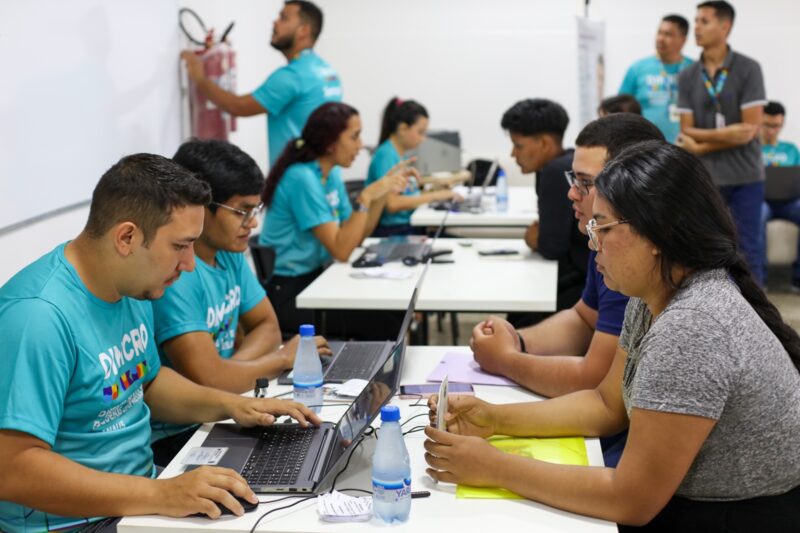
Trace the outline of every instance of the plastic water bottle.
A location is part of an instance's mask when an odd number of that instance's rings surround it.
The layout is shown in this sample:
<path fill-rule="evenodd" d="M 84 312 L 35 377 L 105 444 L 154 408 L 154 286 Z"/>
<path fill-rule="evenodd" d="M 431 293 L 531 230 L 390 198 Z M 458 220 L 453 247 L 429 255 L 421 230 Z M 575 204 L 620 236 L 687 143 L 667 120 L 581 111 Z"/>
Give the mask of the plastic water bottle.
<path fill-rule="evenodd" d="M 372 472 L 373 512 L 374 516 L 387 523 L 406 521 L 409 517 L 411 502 L 411 486 L 409 457 L 405 444 L 399 422 L 400 416 L 399 407 L 392 405 L 381 408 L 381 425 L 373 462 Z"/>
<path fill-rule="evenodd" d="M 314 339 L 315 329 L 313 325 L 300 325 L 300 338 L 293 369 L 293 397 L 294 401 L 302 403 L 311 408 L 314 412 L 319 413 L 323 402 L 323 376 L 322 367 Z"/>
<path fill-rule="evenodd" d="M 495 196 L 496 202 L 496 212 L 507 212 L 509 199 L 507 178 L 504 170 L 500 169 L 498 172 L 498 176 L 496 182 Z"/>

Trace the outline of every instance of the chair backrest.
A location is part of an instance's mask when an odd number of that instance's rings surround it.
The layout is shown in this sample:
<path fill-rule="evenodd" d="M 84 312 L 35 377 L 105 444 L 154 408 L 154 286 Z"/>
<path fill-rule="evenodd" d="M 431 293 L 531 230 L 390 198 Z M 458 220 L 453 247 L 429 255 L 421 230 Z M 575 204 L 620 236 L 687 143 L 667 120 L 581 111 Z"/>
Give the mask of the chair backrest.
<path fill-rule="evenodd" d="M 262 286 L 266 287 L 267 283 L 273 274 L 275 264 L 276 252 L 272 247 L 266 246 L 259 243 L 259 235 L 255 235 L 249 238 L 249 244 L 256 272 L 257 277 Z"/>
<path fill-rule="evenodd" d="M 355 205 L 358 197 L 360 193 L 365 187 L 365 180 L 361 179 L 359 180 L 348 180 L 344 182 L 351 205 Z"/>

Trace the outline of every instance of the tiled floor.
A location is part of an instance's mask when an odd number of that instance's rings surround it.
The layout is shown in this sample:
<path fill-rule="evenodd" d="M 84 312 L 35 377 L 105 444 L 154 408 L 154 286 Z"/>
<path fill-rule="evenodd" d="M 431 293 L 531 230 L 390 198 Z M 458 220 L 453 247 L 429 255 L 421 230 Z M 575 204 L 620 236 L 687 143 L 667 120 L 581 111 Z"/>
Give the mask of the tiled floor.
<path fill-rule="evenodd" d="M 774 303 L 781 313 L 785 321 L 797 330 L 800 330 L 800 293 L 790 292 L 790 280 L 789 267 L 779 267 L 771 269 L 768 291 L 768 297 Z M 458 345 L 468 345 L 472 328 L 487 316 L 486 314 L 466 313 L 458 313 L 459 330 Z M 435 317 L 430 318 L 430 330 L 429 337 L 431 345 L 451 345 L 452 341 L 449 314 L 445 315 L 441 332 L 437 330 Z"/>

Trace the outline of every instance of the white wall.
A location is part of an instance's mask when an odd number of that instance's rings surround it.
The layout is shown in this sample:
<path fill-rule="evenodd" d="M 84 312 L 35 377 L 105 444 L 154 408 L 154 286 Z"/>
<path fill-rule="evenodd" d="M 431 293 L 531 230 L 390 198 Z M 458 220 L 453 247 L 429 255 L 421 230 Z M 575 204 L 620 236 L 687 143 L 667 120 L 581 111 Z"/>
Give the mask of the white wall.
<path fill-rule="evenodd" d="M 583 2 L 542 0 L 408 0 L 318 0 L 327 18 L 316 50 L 338 70 L 344 85 L 345 100 L 360 109 L 364 123 L 364 142 L 375 144 L 382 108 L 392 95 L 420 100 L 430 111 L 432 129 L 459 129 L 467 155 L 507 155 L 511 146 L 498 124 L 504 110 L 524 97 L 547 97 L 561 102 L 573 119 L 566 138 L 570 144 L 579 130 L 575 15 L 583 14 Z M 785 137 L 800 140 L 800 93 L 791 89 L 800 85 L 800 72 L 786 56 L 800 49 L 800 8 L 795 0 L 733 1 L 738 13 L 731 40 L 732 46 L 762 63 L 769 97 L 782 100 L 789 110 Z M 693 24 L 696 0 L 592 0 L 589 18 L 606 22 L 606 94 L 615 94 L 627 67 L 637 59 L 653 53 L 655 32 L 661 16 L 670 13 L 682 14 Z M 180 0 L 180 4 L 195 8 L 210 24 L 220 29 L 233 19 L 237 22 L 232 36 L 239 60 L 238 76 L 240 93 L 252 92 L 274 69 L 286 63 L 281 55 L 269 47 L 272 22 L 283 4 L 280 0 L 236 0 L 223 3 L 212 0 Z M 265 167 L 266 142 L 264 117 L 239 120 L 240 130 L 231 138 Z M 684 52 L 691 57 L 700 56 L 691 34 Z M 354 173 L 362 173 L 368 162 L 363 155 Z"/>

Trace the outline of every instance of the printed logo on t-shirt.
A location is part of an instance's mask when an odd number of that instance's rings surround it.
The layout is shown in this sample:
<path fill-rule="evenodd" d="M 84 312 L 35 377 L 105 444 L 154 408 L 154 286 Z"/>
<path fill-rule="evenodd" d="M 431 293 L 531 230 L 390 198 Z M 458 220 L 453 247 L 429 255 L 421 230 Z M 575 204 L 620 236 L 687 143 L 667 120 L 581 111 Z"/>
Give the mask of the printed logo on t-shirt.
<path fill-rule="evenodd" d="M 330 206 L 333 217 L 337 220 L 339 219 L 340 210 L 339 209 L 340 205 L 340 201 L 339 194 L 338 190 L 332 190 L 326 194 L 326 198 Z"/>
<path fill-rule="evenodd" d="M 763 162 L 765 166 L 783 166 L 787 165 L 788 161 L 788 154 L 784 152 L 772 151 L 762 152 L 763 158 Z"/>
<path fill-rule="evenodd" d="M 220 352 L 233 349 L 235 341 L 235 328 L 233 327 L 234 319 L 237 315 L 241 300 L 241 289 L 238 284 L 225 295 L 223 302 L 217 305 L 208 307 L 207 312 L 207 327 L 211 333 L 217 349 Z"/>

